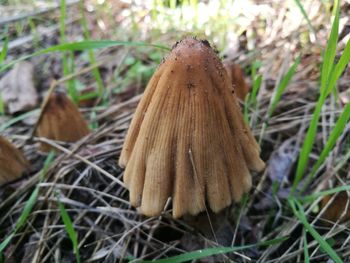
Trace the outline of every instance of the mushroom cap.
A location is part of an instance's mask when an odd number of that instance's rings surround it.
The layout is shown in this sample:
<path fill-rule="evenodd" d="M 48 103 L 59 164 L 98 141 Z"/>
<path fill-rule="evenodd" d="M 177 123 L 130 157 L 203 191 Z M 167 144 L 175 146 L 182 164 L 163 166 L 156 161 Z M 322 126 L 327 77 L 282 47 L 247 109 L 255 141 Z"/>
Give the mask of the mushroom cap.
<path fill-rule="evenodd" d="M 233 88 L 236 95 L 240 100 L 244 101 L 246 96 L 249 92 L 250 89 L 246 82 L 244 78 L 244 74 L 241 68 L 238 64 L 230 63 L 226 63 L 224 66 L 230 80 Z"/>
<path fill-rule="evenodd" d="M 207 203 L 212 211 L 217 212 L 228 206 L 233 202 L 238 202 L 244 193 L 251 189 L 251 178 L 250 171 L 261 171 L 264 167 L 264 163 L 259 156 L 260 150 L 248 126 L 244 122 L 236 97 L 232 94 L 230 81 L 220 60 L 207 41 L 199 40 L 192 38 L 186 38 L 174 46 L 172 51 L 159 67 L 151 79 L 137 108 L 126 137 L 119 161 L 120 166 L 126 166 L 124 174 L 124 181 L 130 192 L 130 201 L 133 206 L 140 207 L 141 212 L 148 216 L 155 216 L 161 213 L 168 198 L 172 197 L 173 217 L 178 218 L 185 214 L 195 215 L 205 210 Z"/>
<path fill-rule="evenodd" d="M 321 205 L 321 210 L 322 212 L 323 208 L 327 206 L 326 210 L 324 212 L 321 216 L 323 220 L 322 222 L 323 224 L 328 226 L 335 222 L 342 223 L 349 220 L 350 218 L 350 209 L 348 206 L 349 198 L 348 194 L 344 191 L 333 195 L 327 195 L 322 198 Z M 332 202 L 329 204 L 327 203 Z"/>
<path fill-rule="evenodd" d="M 53 92 L 49 97 L 44 105 L 43 104 L 41 115 L 39 121 L 37 125 L 36 132 L 37 136 L 59 141 L 70 142 L 74 142 L 89 134 L 89 130 L 88 125 L 76 105 L 63 93 L 57 92 Z M 52 147 L 46 143 L 42 143 L 40 149 L 45 152 L 51 151 Z"/>
<path fill-rule="evenodd" d="M 0 135 L 0 185 L 1 185 L 14 180 L 20 177 L 29 166 L 29 163 L 24 156 L 20 150 L 15 147 L 7 140 Z"/>

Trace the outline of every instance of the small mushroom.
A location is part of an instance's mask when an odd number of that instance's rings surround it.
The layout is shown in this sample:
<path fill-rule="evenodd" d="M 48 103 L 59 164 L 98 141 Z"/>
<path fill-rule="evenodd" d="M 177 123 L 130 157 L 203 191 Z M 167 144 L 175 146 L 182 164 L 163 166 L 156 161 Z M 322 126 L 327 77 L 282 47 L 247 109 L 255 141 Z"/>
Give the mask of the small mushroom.
<path fill-rule="evenodd" d="M 249 87 L 245 81 L 243 72 L 241 68 L 238 64 L 230 63 L 226 63 L 224 66 L 229 78 L 236 95 L 240 100 L 245 101 L 246 96 L 249 92 Z"/>
<path fill-rule="evenodd" d="M 37 124 L 36 131 L 37 136 L 59 141 L 68 142 L 75 142 L 90 133 L 87 123 L 76 106 L 64 93 L 56 92 L 51 93 L 42 107 L 41 115 Z M 44 152 L 48 152 L 53 148 L 46 143 L 42 143 L 40 149 Z"/>
<path fill-rule="evenodd" d="M 215 52 L 206 40 L 199 40 L 192 38 L 186 38 L 174 46 L 171 53 L 159 67 L 151 79 L 137 108 L 126 137 L 119 161 L 119 166 L 126 167 L 123 180 L 130 192 L 130 201 L 133 206 L 140 207 L 140 212 L 148 216 L 157 216 L 162 212 L 168 198 L 172 197 L 173 217 L 178 218 L 186 214 L 195 215 L 205 210 L 207 205 L 216 213 L 234 202 L 238 202 L 244 193 L 249 191 L 251 187 L 251 176 L 250 171 L 261 171 L 266 166 L 259 156 L 260 149 L 249 128 L 244 122 L 236 97 L 231 90 L 231 84 L 223 65 Z"/>
<path fill-rule="evenodd" d="M 21 151 L 12 145 L 9 141 L 4 138 L 0 136 L 0 185 L 4 184 L 17 179 L 22 175 L 29 166 L 29 163 L 24 156 Z"/>
<path fill-rule="evenodd" d="M 326 207 L 326 208 L 323 214 L 322 213 L 323 224 L 328 226 L 335 222 L 342 223 L 349 220 L 350 218 L 350 199 L 348 193 L 344 192 L 340 192 L 334 195 L 327 195 L 323 197 L 321 203 L 321 207 L 322 209 Z"/>

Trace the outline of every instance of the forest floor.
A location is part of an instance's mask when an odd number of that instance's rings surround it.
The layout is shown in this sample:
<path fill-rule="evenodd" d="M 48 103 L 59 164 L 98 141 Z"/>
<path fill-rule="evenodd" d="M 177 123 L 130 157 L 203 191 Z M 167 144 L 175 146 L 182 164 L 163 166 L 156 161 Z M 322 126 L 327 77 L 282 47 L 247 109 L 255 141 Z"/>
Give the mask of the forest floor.
<path fill-rule="evenodd" d="M 144 4 L 139 1 L 100 1 L 90 0 L 83 2 L 70 0 L 65 7 L 45 1 L 9 1 L 0 7 L 0 50 L 0 134 L 8 139 L 22 151 L 31 164 L 24 176 L 0 187 L 0 262 L 115 262 L 169 259 L 161 262 L 182 262 L 196 259 L 200 262 L 329 262 L 350 262 L 349 218 L 350 214 L 348 192 L 350 188 L 350 107 L 350 70 L 347 66 L 349 57 L 350 2 L 340 2 L 339 29 L 334 26 L 334 5 L 326 1 L 274 1 L 167 1 L 149 1 Z M 149 79 L 174 44 L 187 35 L 209 40 L 227 65 L 240 64 L 250 91 L 245 101 L 241 101 L 242 110 L 261 148 L 261 157 L 267 163 L 263 173 L 253 174 L 253 188 L 246 198 L 226 210 L 222 227 L 214 230 L 214 238 L 209 237 L 194 224 L 184 219 L 172 219 L 170 206 L 158 217 L 145 217 L 129 204 L 128 192 L 123 183 L 123 170 L 118 165 L 118 160 L 132 116 Z M 50 88 L 66 92 L 76 102 L 89 125 L 90 133 L 76 143 L 66 144 L 36 136 L 32 131 L 41 113 L 41 104 Z M 14 101 L 7 101 L 3 82 L 7 74 L 11 74 L 11 85 L 17 88 Z M 42 153 L 39 145 L 45 142 L 55 149 L 54 154 Z M 11 69 L 23 64 L 24 57 L 31 66 L 18 72 Z M 32 101 L 30 106 L 22 105 L 19 98 L 25 97 Z M 205 214 L 203 220 L 214 220 L 215 215 Z M 74 43 L 68 47 L 58 47 L 61 43 Z M 34 87 L 34 95 L 28 92 L 27 86 Z M 334 77 L 337 82 L 329 87 L 329 81 Z M 231 247 L 226 255 L 222 247 Z M 331 36 L 332 25 L 336 32 Z"/>

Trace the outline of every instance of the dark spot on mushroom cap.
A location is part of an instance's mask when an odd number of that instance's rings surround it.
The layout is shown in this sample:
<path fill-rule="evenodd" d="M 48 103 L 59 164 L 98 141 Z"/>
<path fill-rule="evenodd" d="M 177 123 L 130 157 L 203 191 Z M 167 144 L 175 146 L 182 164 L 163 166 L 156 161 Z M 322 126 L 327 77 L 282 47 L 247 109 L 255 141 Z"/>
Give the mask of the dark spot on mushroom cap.
<path fill-rule="evenodd" d="M 206 40 L 201 40 L 201 43 L 205 45 L 206 45 L 206 46 L 211 48 L 210 43 Z"/>
<path fill-rule="evenodd" d="M 191 89 L 195 87 L 195 85 L 192 81 L 188 81 L 187 86 L 188 89 Z"/>
<path fill-rule="evenodd" d="M 181 41 L 177 41 L 171 48 L 171 50 L 175 49 L 177 46 Z"/>

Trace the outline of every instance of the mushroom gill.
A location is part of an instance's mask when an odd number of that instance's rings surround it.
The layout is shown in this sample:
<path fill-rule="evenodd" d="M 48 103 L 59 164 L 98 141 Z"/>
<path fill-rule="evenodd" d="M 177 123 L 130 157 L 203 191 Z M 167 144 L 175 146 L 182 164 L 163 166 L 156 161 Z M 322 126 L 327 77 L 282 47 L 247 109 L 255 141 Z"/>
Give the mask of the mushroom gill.
<path fill-rule="evenodd" d="M 233 202 L 239 201 L 244 193 L 251 189 L 251 178 L 250 171 L 261 171 L 264 167 L 264 163 L 259 156 L 259 148 L 248 126 L 244 122 L 236 97 L 232 94 L 230 81 L 220 60 L 207 41 L 190 38 L 186 38 L 174 46 L 171 53 L 159 67 L 151 79 L 137 108 L 126 137 L 122 152 L 119 161 L 119 166 L 125 166 L 124 181 L 130 192 L 130 201 L 133 206 L 140 207 L 141 213 L 150 216 L 155 216 L 161 213 L 168 198 L 172 196 L 173 217 L 178 218 L 186 214 L 195 215 L 205 210 L 207 203 L 212 211 L 217 212 L 228 206 Z"/>
<path fill-rule="evenodd" d="M 37 124 L 36 131 L 37 136 L 59 141 L 68 142 L 73 142 L 77 141 L 89 133 L 89 129 L 87 123 L 77 107 L 64 93 L 54 92 L 48 96 L 43 104 L 40 117 Z M 41 143 L 40 149 L 45 152 L 51 151 L 52 147 L 45 143 Z"/>
<path fill-rule="evenodd" d="M 16 148 L 7 140 L 0 135 L 0 185 L 7 183 L 11 181 L 15 180 L 21 176 L 29 166 L 29 163 L 24 156 L 20 150 Z"/>

